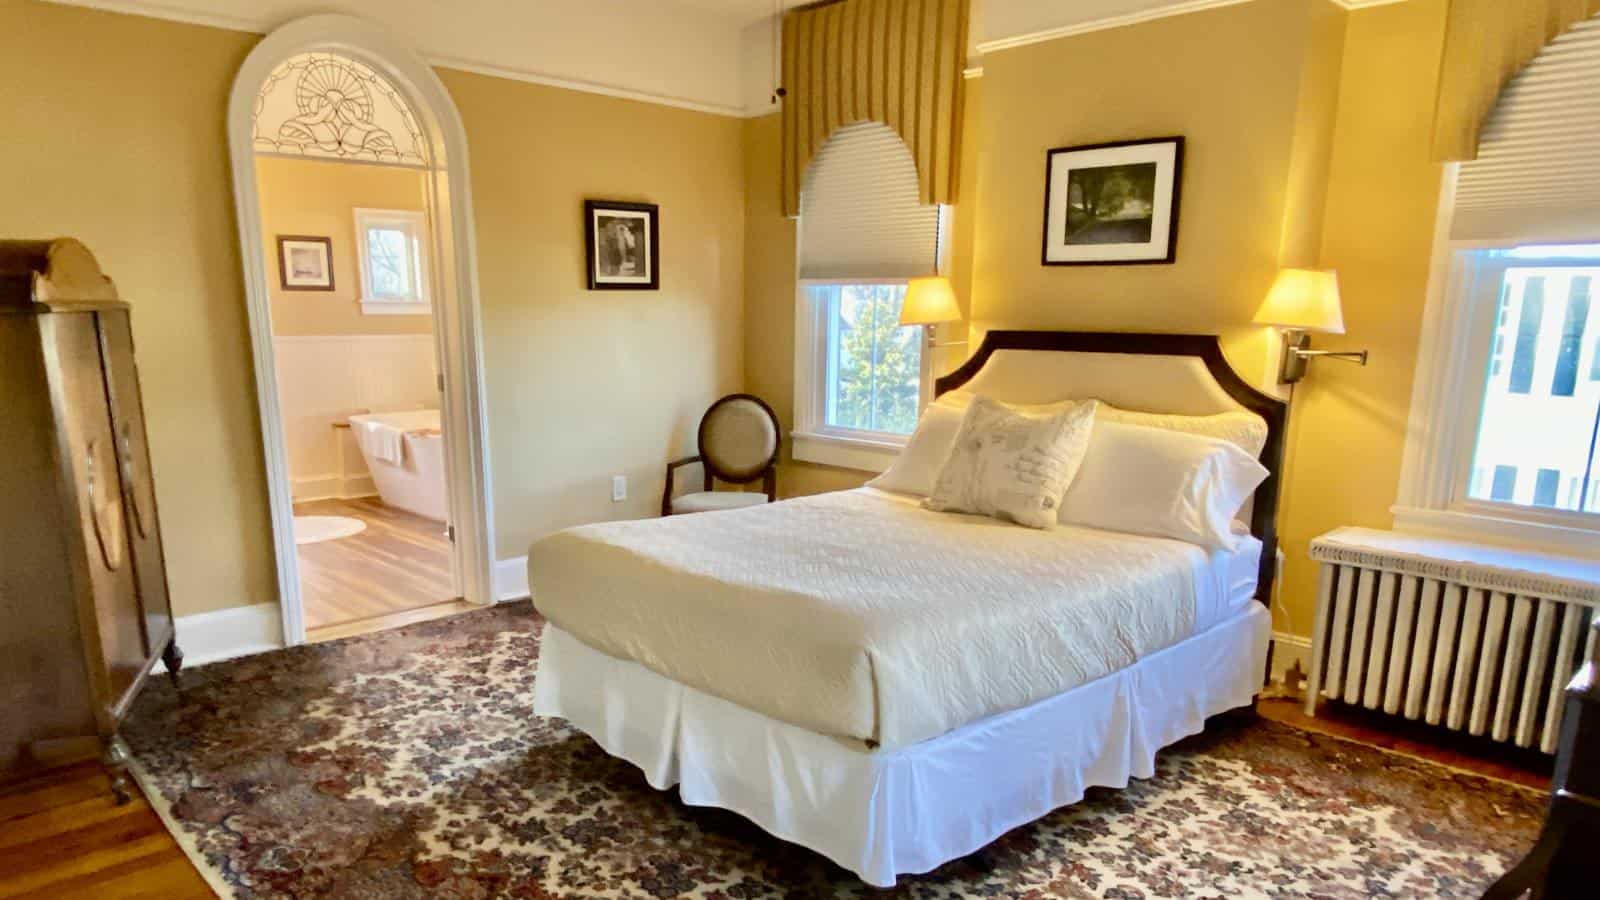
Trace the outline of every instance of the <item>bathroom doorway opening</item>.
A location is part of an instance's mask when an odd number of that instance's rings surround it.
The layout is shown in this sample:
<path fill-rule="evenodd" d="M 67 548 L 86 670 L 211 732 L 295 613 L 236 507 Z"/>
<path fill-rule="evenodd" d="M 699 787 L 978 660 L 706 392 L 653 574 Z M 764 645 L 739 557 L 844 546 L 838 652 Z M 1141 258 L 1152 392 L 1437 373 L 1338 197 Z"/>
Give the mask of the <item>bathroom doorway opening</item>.
<path fill-rule="evenodd" d="M 285 644 L 336 638 L 437 617 L 492 602 L 491 529 L 483 420 L 481 363 L 463 134 L 453 106 L 431 70 L 359 19 L 319 15 L 289 24 L 263 41 L 241 67 L 230 108 L 229 129 L 271 504 Z"/>

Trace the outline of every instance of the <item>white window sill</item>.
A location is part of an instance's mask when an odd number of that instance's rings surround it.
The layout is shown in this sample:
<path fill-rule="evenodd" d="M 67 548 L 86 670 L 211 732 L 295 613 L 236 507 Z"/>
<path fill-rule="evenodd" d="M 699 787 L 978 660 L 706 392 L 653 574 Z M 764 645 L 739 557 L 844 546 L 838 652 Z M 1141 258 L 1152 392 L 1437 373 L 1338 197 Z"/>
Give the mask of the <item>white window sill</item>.
<path fill-rule="evenodd" d="M 880 474 L 889 467 L 904 448 L 904 443 L 797 431 L 792 433 L 792 457 L 797 460 Z"/>
<path fill-rule="evenodd" d="M 431 315 L 431 304 L 427 302 L 363 301 L 359 304 L 364 315 Z"/>
<path fill-rule="evenodd" d="M 1600 531 L 1455 509 L 1436 509 L 1396 506 L 1391 509 L 1395 530 L 1452 537 L 1465 540 L 1475 540 L 1507 547 L 1535 550 L 1587 559 L 1600 559 Z"/>

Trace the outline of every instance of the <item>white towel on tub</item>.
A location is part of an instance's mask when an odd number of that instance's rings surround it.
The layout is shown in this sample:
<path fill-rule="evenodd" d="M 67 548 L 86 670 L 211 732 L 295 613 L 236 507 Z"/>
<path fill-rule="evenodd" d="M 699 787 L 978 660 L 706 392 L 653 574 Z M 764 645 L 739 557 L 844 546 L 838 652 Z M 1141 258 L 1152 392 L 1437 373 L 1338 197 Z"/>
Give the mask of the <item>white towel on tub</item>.
<path fill-rule="evenodd" d="M 352 422 L 360 446 L 368 457 L 398 466 L 403 463 L 404 443 L 404 432 L 400 429 L 379 422 L 368 421 L 364 422 Z"/>

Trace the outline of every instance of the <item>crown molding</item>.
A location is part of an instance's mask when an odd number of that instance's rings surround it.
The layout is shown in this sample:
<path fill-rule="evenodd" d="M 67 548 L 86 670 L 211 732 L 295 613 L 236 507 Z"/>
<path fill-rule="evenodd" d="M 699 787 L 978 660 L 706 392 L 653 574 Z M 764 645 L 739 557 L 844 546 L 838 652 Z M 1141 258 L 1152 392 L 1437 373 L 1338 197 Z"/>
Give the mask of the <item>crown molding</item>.
<path fill-rule="evenodd" d="M 753 113 L 738 105 L 713 104 L 690 99 L 650 93 L 596 82 L 558 77 L 535 72 L 479 63 L 467 59 L 423 54 L 423 59 L 432 66 L 469 72 L 482 75 L 564 89 L 738 118 L 748 118 L 762 113 Z"/>
<path fill-rule="evenodd" d="M 975 46 L 979 55 L 1092 32 L 1117 28 L 1250 2 L 1255 0 L 1181 0 L 1167 5 L 1125 14 L 1066 24 L 1060 26 L 981 41 Z M 1333 4 L 1350 11 L 1405 2 L 1407 0 L 1328 0 Z"/>
<path fill-rule="evenodd" d="M 1014 48 L 1097 31 L 1129 26 L 1146 22 L 1254 1 L 1250 0 L 1184 0 L 1156 8 L 1081 22 L 979 42 L 976 47 L 979 54 Z"/>
<path fill-rule="evenodd" d="M 753 113 L 736 104 L 722 104 L 628 88 L 616 85 L 480 61 L 458 56 L 434 54 L 418 51 L 418 55 L 431 66 L 458 70 L 487 76 L 737 118 L 750 117 Z M 197 11 L 189 8 L 142 0 L 43 0 L 54 5 L 86 8 L 109 13 L 132 15 L 206 27 L 267 35 L 286 21 L 264 16 L 241 16 Z"/>

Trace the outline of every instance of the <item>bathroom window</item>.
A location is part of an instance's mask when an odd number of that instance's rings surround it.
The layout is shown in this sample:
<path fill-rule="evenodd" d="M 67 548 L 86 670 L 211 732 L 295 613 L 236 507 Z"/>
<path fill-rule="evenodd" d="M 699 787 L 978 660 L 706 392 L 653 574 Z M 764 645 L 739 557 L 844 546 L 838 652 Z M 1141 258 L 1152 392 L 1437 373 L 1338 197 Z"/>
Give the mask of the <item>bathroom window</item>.
<path fill-rule="evenodd" d="M 355 213 L 356 235 L 360 264 L 362 310 L 364 314 L 430 314 L 428 253 L 428 237 L 425 217 L 420 211 L 357 209 Z"/>

